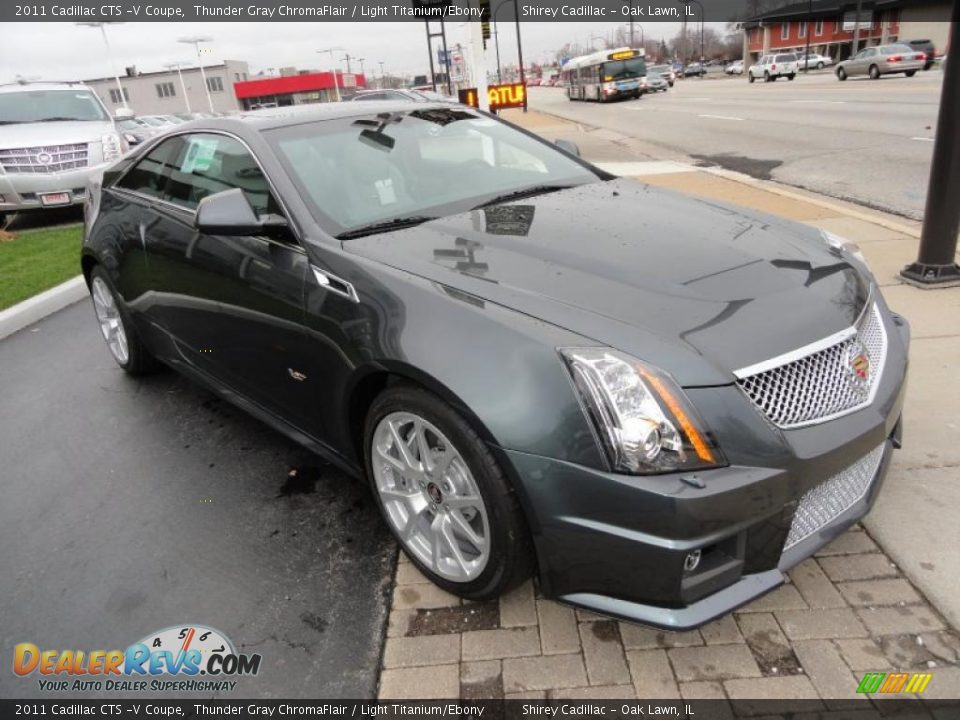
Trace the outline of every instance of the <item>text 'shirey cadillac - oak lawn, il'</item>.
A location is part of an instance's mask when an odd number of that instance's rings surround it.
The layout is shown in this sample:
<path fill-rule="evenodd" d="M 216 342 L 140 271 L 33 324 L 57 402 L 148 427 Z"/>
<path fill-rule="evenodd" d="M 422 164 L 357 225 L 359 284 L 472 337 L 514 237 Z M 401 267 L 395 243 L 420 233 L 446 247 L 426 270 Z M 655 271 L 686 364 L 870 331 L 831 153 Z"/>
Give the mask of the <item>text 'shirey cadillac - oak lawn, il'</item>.
<path fill-rule="evenodd" d="M 665 628 L 694 628 L 780 585 L 785 572 L 869 512 L 899 441 L 909 339 L 908 323 L 888 308 L 858 249 L 833 235 L 768 216 L 610 176 L 579 158 L 574 145 L 557 146 L 499 119 L 461 105 L 397 101 L 265 110 L 233 118 L 194 121 L 142 144 L 89 187 L 82 265 L 103 336 L 118 365 L 133 375 L 166 365 L 194 379 L 366 482 L 403 550 L 434 583 L 467 599 L 493 598 L 535 573 L 543 595 L 601 613 Z"/>

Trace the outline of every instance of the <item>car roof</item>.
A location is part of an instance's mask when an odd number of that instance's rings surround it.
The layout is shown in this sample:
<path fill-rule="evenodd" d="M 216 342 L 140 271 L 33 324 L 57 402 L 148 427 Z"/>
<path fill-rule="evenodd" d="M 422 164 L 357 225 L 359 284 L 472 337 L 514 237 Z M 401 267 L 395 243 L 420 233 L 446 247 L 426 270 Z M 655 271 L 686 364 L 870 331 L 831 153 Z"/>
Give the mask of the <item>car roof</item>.
<path fill-rule="evenodd" d="M 178 127 L 182 131 L 202 128 L 228 130 L 245 129 L 259 131 L 319 121 L 368 116 L 372 113 L 421 111 L 429 109 L 451 109 L 451 103 L 438 102 L 433 101 L 413 104 L 405 100 L 385 100 L 387 101 L 347 102 L 335 102 L 273 108 L 245 112 L 225 117 L 192 120 Z"/>
<path fill-rule="evenodd" d="M 71 90 L 81 89 L 90 90 L 90 88 L 81 82 L 26 81 L 18 81 L 16 82 L 0 84 L 0 93 L 21 92 L 25 90 Z"/>

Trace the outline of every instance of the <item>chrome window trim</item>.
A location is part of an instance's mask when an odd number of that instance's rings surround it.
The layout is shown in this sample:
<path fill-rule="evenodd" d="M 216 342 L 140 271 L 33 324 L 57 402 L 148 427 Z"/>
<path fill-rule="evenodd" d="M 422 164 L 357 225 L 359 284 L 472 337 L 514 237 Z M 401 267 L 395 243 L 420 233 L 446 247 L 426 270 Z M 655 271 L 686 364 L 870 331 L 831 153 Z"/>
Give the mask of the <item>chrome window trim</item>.
<path fill-rule="evenodd" d="M 254 151 L 244 139 L 234 133 L 218 129 L 205 129 L 195 128 L 168 132 L 156 137 L 148 147 L 144 147 L 134 162 L 109 186 L 112 190 L 125 192 L 135 196 L 164 204 L 195 216 L 196 210 L 162 199 L 117 186 L 144 158 L 148 154 L 158 147 L 163 142 L 179 136 L 205 134 L 219 135 L 233 139 L 242 145 L 254 160 L 267 182 L 271 193 L 278 203 L 295 236 L 298 245 L 302 247 L 301 234 L 293 221 L 292 215 L 270 176 Z"/>

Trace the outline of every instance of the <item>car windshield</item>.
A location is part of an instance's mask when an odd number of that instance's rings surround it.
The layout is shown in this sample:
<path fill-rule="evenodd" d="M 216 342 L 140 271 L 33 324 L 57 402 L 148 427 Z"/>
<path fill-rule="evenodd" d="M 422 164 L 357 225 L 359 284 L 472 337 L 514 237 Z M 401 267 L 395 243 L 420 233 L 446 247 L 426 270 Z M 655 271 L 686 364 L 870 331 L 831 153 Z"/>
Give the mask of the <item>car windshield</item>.
<path fill-rule="evenodd" d="M 620 80 L 637 78 L 645 75 L 646 71 L 645 61 L 639 57 L 624 60 L 604 62 L 603 67 L 603 74 L 605 78 L 610 78 L 613 80 Z"/>
<path fill-rule="evenodd" d="M 785 54 L 776 56 L 775 62 L 788 62 L 793 61 L 797 58 L 791 54 Z"/>
<path fill-rule="evenodd" d="M 521 191 L 540 192 L 598 181 L 598 175 L 567 154 L 502 122 L 459 106 L 375 114 L 307 123 L 264 131 L 266 136 L 320 225 L 334 236 L 375 223 L 415 218 L 428 219 L 462 212 Z"/>
<path fill-rule="evenodd" d="M 171 123 L 159 117 L 149 116 L 140 118 L 140 119 L 147 124 L 156 127 L 162 127 Z"/>
<path fill-rule="evenodd" d="M 106 121 L 110 118 L 91 91 L 80 89 L 74 90 L 29 90 L 0 93 L 0 124 L 11 124 L 58 121 Z"/>

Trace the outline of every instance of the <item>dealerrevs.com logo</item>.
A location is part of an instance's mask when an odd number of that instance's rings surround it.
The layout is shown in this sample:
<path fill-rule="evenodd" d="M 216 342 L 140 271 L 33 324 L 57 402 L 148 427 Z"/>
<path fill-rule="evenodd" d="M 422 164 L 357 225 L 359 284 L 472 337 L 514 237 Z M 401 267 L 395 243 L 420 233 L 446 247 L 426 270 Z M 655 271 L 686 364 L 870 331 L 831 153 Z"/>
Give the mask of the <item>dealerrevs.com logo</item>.
<path fill-rule="evenodd" d="M 150 635 L 122 650 L 74 650 L 42 649 L 32 643 L 19 643 L 14 648 L 13 671 L 19 677 L 39 676 L 37 681 L 41 691 L 113 691 L 117 692 L 144 691 L 231 691 L 238 684 L 234 677 L 257 675 L 260 667 L 261 655 L 237 653 L 232 642 L 216 629 L 200 625 L 185 625 L 170 627 Z"/>

